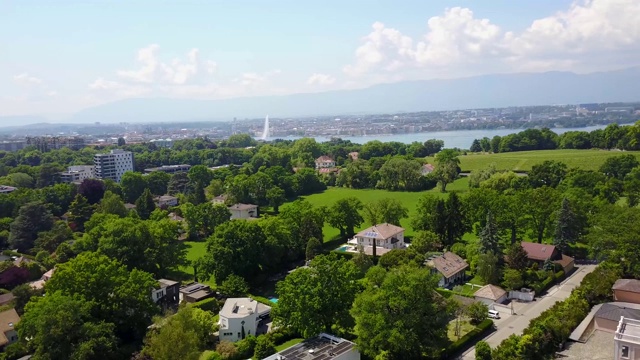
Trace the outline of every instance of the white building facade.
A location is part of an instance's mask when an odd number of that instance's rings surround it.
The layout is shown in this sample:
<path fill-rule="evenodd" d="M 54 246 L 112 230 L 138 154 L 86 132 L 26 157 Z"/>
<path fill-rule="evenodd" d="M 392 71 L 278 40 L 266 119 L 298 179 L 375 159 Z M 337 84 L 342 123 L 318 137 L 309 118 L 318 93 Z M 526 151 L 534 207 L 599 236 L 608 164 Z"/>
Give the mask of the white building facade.
<path fill-rule="evenodd" d="M 103 180 L 110 179 L 118 183 L 121 181 L 122 176 L 125 172 L 134 170 L 134 161 L 132 152 L 116 149 L 118 150 L 111 150 L 111 152 L 107 154 L 98 154 L 94 155 L 95 173 L 96 178 Z"/>
<path fill-rule="evenodd" d="M 60 174 L 60 178 L 62 182 L 67 183 L 77 182 L 81 182 L 86 179 L 95 178 L 95 166 L 91 165 L 82 165 L 78 166 L 72 166 L 68 167 L 67 171 Z"/>
<path fill-rule="evenodd" d="M 640 359 L 640 320 L 635 320 L 622 316 L 620 320 L 614 336 L 614 360 Z"/>
<path fill-rule="evenodd" d="M 220 312 L 219 317 L 219 339 L 233 342 L 239 341 L 250 335 L 256 336 L 259 332 L 260 323 L 264 316 L 270 313 L 271 308 L 250 298 L 228 298 Z"/>

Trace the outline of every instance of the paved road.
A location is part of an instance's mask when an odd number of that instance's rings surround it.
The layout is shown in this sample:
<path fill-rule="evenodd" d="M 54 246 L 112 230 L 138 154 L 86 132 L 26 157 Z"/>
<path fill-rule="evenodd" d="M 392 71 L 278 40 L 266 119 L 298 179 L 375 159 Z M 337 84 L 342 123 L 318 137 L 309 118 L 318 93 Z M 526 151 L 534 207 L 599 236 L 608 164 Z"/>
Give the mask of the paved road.
<path fill-rule="evenodd" d="M 595 269 L 595 265 L 578 266 L 576 271 L 571 276 L 560 283 L 550 288 L 547 294 L 533 302 L 529 303 L 522 303 L 514 302 L 513 307 L 516 314 L 512 315 L 501 313 L 501 319 L 495 321 L 497 330 L 483 339 L 492 347 L 496 347 L 505 339 L 514 334 L 520 335 L 529 324 L 530 320 L 537 317 L 544 311 L 551 307 L 557 302 L 568 298 L 572 290 L 579 285 L 584 277 Z M 475 359 L 475 347 L 472 347 L 459 358 L 465 360 Z"/>

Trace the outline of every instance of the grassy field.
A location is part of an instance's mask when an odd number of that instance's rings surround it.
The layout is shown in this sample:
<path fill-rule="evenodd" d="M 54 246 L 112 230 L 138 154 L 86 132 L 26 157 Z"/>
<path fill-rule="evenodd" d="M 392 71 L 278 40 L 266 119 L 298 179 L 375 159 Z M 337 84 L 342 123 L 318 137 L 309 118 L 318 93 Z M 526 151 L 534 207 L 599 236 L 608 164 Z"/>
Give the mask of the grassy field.
<path fill-rule="evenodd" d="M 301 338 L 294 338 L 280 345 L 276 346 L 276 351 L 279 352 L 303 341 L 305 340 Z"/>
<path fill-rule="evenodd" d="M 640 152 L 629 152 L 598 150 L 542 150 L 538 151 L 531 151 L 489 154 L 479 154 L 469 153 L 466 155 L 459 156 L 462 171 L 469 171 L 478 170 L 486 168 L 491 164 L 495 164 L 498 169 L 502 169 L 518 171 L 529 171 L 533 165 L 540 163 L 546 160 L 552 160 L 561 161 L 567 164 L 569 168 L 575 167 L 586 170 L 597 170 L 604 162 L 607 158 L 629 153 L 634 155 L 640 160 Z M 433 158 L 429 158 L 428 161 L 433 164 Z"/>
<path fill-rule="evenodd" d="M 368 189 L 354 189 L 334 187 L 328 189 L 322 193 L 302 197 L 316 206 L 330 206 L 340 199 L 353 196 L 359 199 L 365 204 L 385 198 L 393 198 L 399 200 L 403 205 L 409 209 L 409 217 L 401 221 L 401 225 L 406 229 L 405 236 L 413 236 L 413 230 L 410 224 L 410 220 L 415 212 L 418 201 L 423 194 L 429 193 L 444 197 L 449 195 L 439 192 L 438 188 L 422 192 L 393 192 L 384 190 Z M 464 177 L 457 180 L 447 187 L 447 191 L 455 191 L 462 192 L 468 190 L 468 178 Z M 325 241 L 328 241 L 339 235 L 339 231 L 326 223 L 323 230 Z M 356 230 L 361 230 L 373 224 L 363 223 L 361 227 Z M 283 207 L 287 207 L 286 203 Z"/>
<path fill-rule="evenodd" d="M 193 261 L 201 257 L 205 254 L 206 250 L 206 242 L 201 242 L 185 241 L 184 243 L 187 249 L 187 258 L 189 261 Z M 192 280 L 193 278 L 194 270 L 192 266 L 184 266 L 179 269 L 185 276 L 188 275 Z M 216 287 L 215 282 L 211 279 L 201 282 L 214 288 Z"/>

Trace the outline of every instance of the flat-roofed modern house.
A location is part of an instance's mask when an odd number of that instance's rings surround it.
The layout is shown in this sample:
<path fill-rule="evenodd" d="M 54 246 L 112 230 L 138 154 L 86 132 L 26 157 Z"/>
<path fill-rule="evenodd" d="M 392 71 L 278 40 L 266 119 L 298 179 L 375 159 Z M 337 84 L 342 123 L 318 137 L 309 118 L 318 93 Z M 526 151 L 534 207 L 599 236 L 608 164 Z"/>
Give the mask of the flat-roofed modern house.
<path fill-rule="evenodd" d="M 165 165 L 158 167 L 144 169 L 145 173 L 160 172 L 164 172 L 170 174 L 178 173 L 183 172 L 187 172 L 191 169 L 191 165 L 183 164 L 179 164 L 181 165 Z"/>
<path fill-rule="evenodd" d="M 152 299 L 155 303 L 159 305 L 164 309 L 172 308 L 175 309 L 179 305 L 180 297 L 180 283 L 172 280 L 164 279 L 158 279 L 157 282 L 157 286 L 153 289 L 152 294 Z"/>
<path fill-rule="evenodd" d="M 244 339 L 248 335 L 256 336 L 266 332 L 266 327 L 262 326 L 264 321 L 270 314 L 271 308 L 250 298 L 228 298 L 225 303 L 219 314 L 219 339 L 234 342 Z"/>
<path fill-rule="evenodd" d="M 406 245 L 404 241 L 404 228 L 388 223 L 384 223 L 382 224 L 378 224 L 363 230 L 356 234 L 354 238 L 350 243 L 355 243 L 357 246 L 362 247 L 366 254 L 372 255 L 372 249 L 375 243 L 376 249 L 376 255 L 382 255 L 387 252 L 394 249 L 405 249 Z"/>
<path fill-rule="evenodd" d="M 439 287 L 450 287 L 456 284 L 464 283 L 465 277 L 465 272 L 469 265 L 463 258 L 452 252 L 445 252 L 441 255 L 436 255 L 429 258 L 426 262 L 427 266 L 431 267 L 433 273 L 440 274 Z"/>
<path fill-rule="evenodd" d="M 640 359 L 640 320 L 631 319 L 621 316 L 614 336 L 614 360 L 619 360 Z"/>
<path fill-rule="evenodd" d="M 77 166 L 69 166 L 66 172 L 60 173 L 60 178 L 61 182 L 68 183 L 81 182 L 86 179 L 90 179 L 95 177 L 95 166 L 91 165 L 79 165 Z"/>
<path fill-rule="evenodd" d="M 165 195 L 154 198 L 154 203 L 155 201 L 157 207 L 162 207 L 160 208 L 169 207 L 173 207 L 178 205 L 178 198 L 174 196 L 168 195 Z"/>
<path fill-rule="evenodd" d="M 361 356 L 354 343 L 344 339 L 324 333 L 321 333 L 316 337 L 292 346 L 282 351 L 265 358 L 261 360 L 360 360 Z"/>
<path fill-rule="evenodd" d="M 209 286 L 203 284 L 197 283 L 193 283 L 193 284 L 180 288 L 179 293 L 179 301 L 181 302 L 194 303 L 208 298 L 214 295 Z"/>

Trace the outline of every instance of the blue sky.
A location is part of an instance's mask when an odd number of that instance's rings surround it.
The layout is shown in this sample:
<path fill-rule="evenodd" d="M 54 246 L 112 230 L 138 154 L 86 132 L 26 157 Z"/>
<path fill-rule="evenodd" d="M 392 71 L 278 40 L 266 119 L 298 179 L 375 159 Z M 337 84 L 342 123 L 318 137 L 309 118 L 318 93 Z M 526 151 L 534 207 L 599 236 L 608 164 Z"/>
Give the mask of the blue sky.
<path fill-rule="evenodd" d="M 33 114 L 69 114 L 86 107 L 130 97 L 220 98 L 322 91 L 365 87 L 378 83 L 417 79 L 459 77 L 501 72 L 565 70 L 587 72 L 637 66 L 640 58 L 640 2 L 636 0 L 547 0 L 525 1 L 500 0 L 420 1 L 185 1 L 0 1 L 0 115 Z"/>

